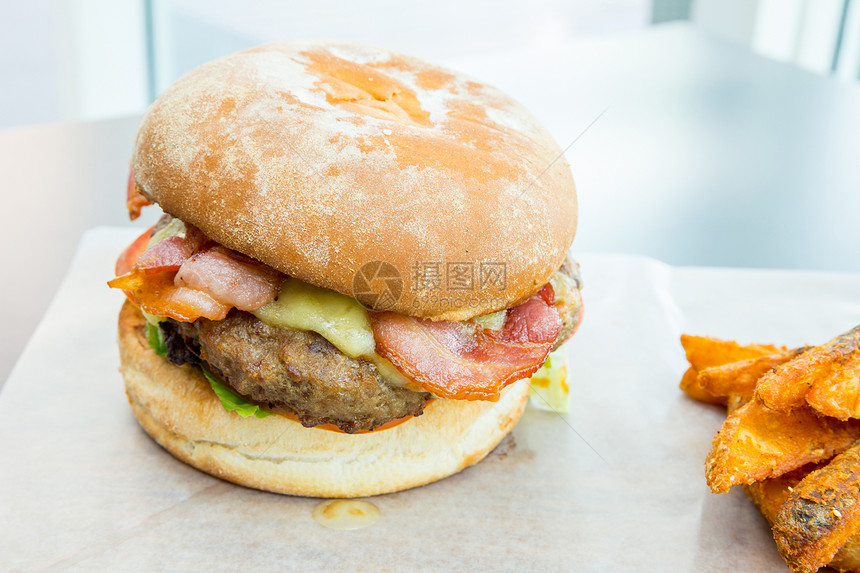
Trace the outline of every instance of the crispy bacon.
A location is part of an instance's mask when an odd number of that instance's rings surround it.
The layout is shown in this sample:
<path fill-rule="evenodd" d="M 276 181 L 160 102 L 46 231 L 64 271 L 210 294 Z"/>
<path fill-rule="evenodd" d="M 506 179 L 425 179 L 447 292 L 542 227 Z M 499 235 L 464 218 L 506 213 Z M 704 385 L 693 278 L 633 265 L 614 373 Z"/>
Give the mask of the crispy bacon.
<path fill-rule="evenodd" d="M 217 301 L 205 292 L 175 285 L 174 280 L 175 272 L 165 272 L 149 275 L 138 268 L 107 283 L 110 287 L 123 289 L 127 297 L 145 312 L 185 322 L 191 322 L 201 317 L 213 320 L 223 320 L 232 306 Z"/>
<path fill-rule="evenodd" d="M 186 224 L 186 232 L 182 235 L 168 237 L 146 249 L 152 230 L 148 230 L 126 249 L 117 261 L 116 270 L 118 277 L 109 282 L 109 286 L 124 290 L 129 299 L 144 311 L 154 315 L 170 317 L 180 321 L 190 322 L 202 317 L 217 320 L 222 320 L 233 306 L 243 310 L 254 310 L 274 300 L 284 277 L 278 271 L 236 252 L 213 243 L 197 228 Z"/>
<path fill-rule="evenodd" d="M 463 399 L 496 400 L 504 387 L 517 380 L 529 377 L 542 365 L 560 333 L 562 322 L 554 303 L 554 291 L 548 283 L 533 297 L 508 311 L 503 328 L 499 331 L 483 329 L 472 323 L 438 322 L 416 318 L 392 312 L 371 312 L 371 323 L 378 353 L 389 360 L 402 372 L 417 382 L 425 389 L 444 398 Z"/>
<path fill-rule="evenodd" d="M 134 220 L 140 216 L 142 207 L 154 204 L 150 201 L 138 191 L 133 171 L 130 165 L 127 183 L 127 207 L 129 214 L 129 219 Z"/>
<path fill-rule="evenodd" d="M 144 251 L 136 263 L 135 268 L 142 270 L 147 274 L 153 274 L 168 271 L 178 271 L 183 264 L 198 251 L 205 240 L 203 233 L 191 225 L 186 225 L 186 232 L 184 236 L 173 236 L 165 238 Z"/>
<path fill-rule="evenodd" d="M 270 267 L 257 262 L 247 262 L 248 258 L 232 256 L 234 252 L 223 247 L 217 246 L 207 250 L 199 252 L 183 263 L 176 276 L 176 284 L 204 291 L 211 294 L 213 298 L 242 310 L 254 310 L 274 301 L 285 276 Z"/>

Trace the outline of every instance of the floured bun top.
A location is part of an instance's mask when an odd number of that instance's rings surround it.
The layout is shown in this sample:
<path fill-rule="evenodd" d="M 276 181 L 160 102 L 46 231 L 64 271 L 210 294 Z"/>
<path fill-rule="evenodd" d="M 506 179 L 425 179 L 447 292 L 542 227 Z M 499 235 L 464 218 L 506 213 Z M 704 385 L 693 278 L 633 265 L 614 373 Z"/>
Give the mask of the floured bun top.
<path fill-rule="evenodd" d="M 267 44 L 213 61 L 186 74 L 156 100 L 142 120 L 136 141 L 132 166 L 140 191 L 171 214 L 202 229 L 210 238 L 307 282 L 353 296 L 371 307 L 440 320 L 463 320 L 507 307 L 535 293 L 561 265 L 575 234 L 577 219 L 576 193 L 569 168 L 552 136 L 519 104 L 495 88 L 417 59 L 372 47 L 326 42 Z"/>

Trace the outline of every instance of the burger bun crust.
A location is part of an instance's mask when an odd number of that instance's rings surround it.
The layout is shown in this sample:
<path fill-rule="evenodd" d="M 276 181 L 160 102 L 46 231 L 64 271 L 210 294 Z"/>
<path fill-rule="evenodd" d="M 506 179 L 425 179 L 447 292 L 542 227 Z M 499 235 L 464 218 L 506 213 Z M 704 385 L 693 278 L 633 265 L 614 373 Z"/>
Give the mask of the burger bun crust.
<path fill-rule="evenodd" d="M 301 280 L 354 297 L 371 307 L 436 320 L 460 321 L 513 306 L 537 292 L 562 264 L 577 227 L 576 193 L 570 169 L 552 135 L 521 105 L 500 90 L 464 75 L 408 56 L 368 46 L 329 42 L 282 42 L 246 50 L 203 65 L 182 77 L 154 102 L 140 123 L 132 163 L 139 190 L 170 214 L 196 226 L 214 240 Z M 362 300 L 361 291 L 376 261 L 394 266 L 402 283 L 394 298 Z M 429 264 L 444 280 L 453 267 L 460 279 L 450 282 L 423 281 L 417 272 Z"/>

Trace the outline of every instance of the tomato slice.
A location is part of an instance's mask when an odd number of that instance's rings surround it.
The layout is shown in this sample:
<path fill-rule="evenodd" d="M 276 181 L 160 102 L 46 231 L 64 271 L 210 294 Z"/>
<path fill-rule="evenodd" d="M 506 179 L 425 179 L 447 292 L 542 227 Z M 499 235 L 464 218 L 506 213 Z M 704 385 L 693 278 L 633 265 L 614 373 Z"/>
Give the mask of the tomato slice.
<path fill-rule="evenodd" d="M 116 262 L 115 267 L 115 274 L 119 276 L 131 272 L 141 255 L 146 249 L 154 229 L 154 225 L 143 233 L 122 252 Z"/>

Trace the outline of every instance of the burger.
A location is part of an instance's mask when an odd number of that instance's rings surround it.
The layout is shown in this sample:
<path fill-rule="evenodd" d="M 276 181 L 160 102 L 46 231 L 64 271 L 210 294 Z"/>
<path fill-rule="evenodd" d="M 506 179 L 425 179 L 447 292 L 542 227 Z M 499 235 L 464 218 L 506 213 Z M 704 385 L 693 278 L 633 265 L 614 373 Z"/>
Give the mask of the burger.
<path fill-rule="evenodd" d="M 141 121 L 134 145 L 128 194 L 128 208 L 133 219 L 144 205 L 158 203 L 165 215 L 120 254 L 111 287 L 123 290 L 127 298 L 119 314 L 120 367 L 131 409 L 144 430 L 171 454 L 206 473 L 252 488 L 302 496 L 355 497 L 402 490 L 446 477 L 481 460 L 520 420 L 529 392 L 528 379 L 578 327 L 582 311 L 577 265 L 567 255 L 576 230 L 577 204 L 571 172 L 553 138 L 522 106 L 497 89 L 452 71 L 379 48 L 328 42 L 267 44 L 216 60 L 187 73 L 154 102 Z"/>

